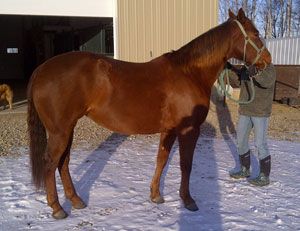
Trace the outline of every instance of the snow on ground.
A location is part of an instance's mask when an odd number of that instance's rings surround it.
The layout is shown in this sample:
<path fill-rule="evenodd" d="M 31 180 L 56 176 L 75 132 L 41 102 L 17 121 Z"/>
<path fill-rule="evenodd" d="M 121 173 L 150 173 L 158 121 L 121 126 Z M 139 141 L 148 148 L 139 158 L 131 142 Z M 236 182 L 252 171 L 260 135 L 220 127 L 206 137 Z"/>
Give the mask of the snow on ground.
<path fill-rule="evenodd" d="M 237 158 L 235 150 L 235 139 L 231 137 L 223 139 L 200 137 L 196 148 L 191 179 L 191 193 L 199 206 L 199 212 L 190 212 L 185 209 L 179 197 L 180 174 L 178 148 L 178 142 L 174 145 L 168 165 L 164 173 L 161 188 L 165 200 L 165 204 L 157 205 L 149 201 L 149 187 L 155 168 L 156 154 L 158 147 L 158 140 L 139 136 L 134 141 L 123 135 L 114 134 L 93 151 L 83 146 L 74 150 L 71 154 L 70 169 L 74 184 L 78 193 L 88 205 L 86 209 L 78 210 L 72 209 L 70 202 L 65 199 L 60 179 L 57 175 L 58 192 L 62 206 L 68 212 L 69 217 L 63 220 L 54 220 L 51 216 L 52 211 L 47 205 L 45 195 L 37 193 L 31 183 L 28 155 L 28 151 L 26 147 L 19 148 L 19 154 L 18 158 L 6 157 L 0 157 L 0 230 L 10 231 L 21 230 L 149 230 L 211 230 L 215 231 L 224 230 L 300 230 L 300 161 L 299 156 L 300 144 L 288 142 L 269 140 L 269 145 L 272 157 L 271 185 L 264 187 L 256 187 L 251 185 L 245 180 L 233 180 L 229 178 L 229 172 L 237 168 Z M 251 157 L 253 170 L 251 178 L 258 174 L 258 163 L 255 152 Z"/>

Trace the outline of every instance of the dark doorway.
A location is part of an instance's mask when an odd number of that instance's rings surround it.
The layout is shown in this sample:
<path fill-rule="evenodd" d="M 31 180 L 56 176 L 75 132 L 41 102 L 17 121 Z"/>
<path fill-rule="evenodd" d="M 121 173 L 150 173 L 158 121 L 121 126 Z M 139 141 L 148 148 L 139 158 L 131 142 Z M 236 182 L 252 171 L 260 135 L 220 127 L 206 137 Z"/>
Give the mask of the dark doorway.
<path fill-rule="evenodd" d="M 46 60 L 56 55 L 71 51 L 81 50 L 113 56 L 113 18 L 77 17 L 27 16 L 0 15 L 0 27 L 1 31 L 0 50 L 0 76 L 1 82 L 16 80 L 21 80 L 27 82 L 35 68 Z"/>

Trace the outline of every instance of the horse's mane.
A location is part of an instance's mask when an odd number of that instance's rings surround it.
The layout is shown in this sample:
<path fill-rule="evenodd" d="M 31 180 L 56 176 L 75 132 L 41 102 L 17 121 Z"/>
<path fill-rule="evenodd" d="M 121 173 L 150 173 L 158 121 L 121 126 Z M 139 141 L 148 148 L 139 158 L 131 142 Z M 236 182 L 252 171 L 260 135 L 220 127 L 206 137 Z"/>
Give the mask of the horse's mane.
<path fill-rule="evenodd" d="M 177 65 L 184 65 L 185 69 L 193 66 L 197 62 L 200 66 L 210 65 L 215 63 L 220 60 L 220 57 L 222 57 L 228 48 L 228 44 L 231 36 L 228 35 L 233 32 L 230 29 L 230 24 L 231 18 L 225 22 L 213 28 L 201 35 L 196 38 L 176 51 L 172 51 L 163 55 L 169 59 Z"/>

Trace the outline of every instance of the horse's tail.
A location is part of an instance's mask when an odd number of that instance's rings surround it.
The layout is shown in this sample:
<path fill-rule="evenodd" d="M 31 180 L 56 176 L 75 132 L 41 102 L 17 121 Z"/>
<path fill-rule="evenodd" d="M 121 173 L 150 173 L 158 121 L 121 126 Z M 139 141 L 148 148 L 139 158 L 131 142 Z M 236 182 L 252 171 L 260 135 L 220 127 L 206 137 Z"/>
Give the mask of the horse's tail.
<path fill-rule="evenodd" d="M 35 185 L 37 190 L 45 188 L 44 165 L 44 159 L 47 140 L 45 127 L 40 119 L 35 107 L 33 99 L 32 88 L 33 81 L 35 76 L 34 72 L 27 87 L 27 95 L 28 105 L 27 120 L 29 140 L 30 156 L 31 167 L 32 175 L 32 180 Z"/>

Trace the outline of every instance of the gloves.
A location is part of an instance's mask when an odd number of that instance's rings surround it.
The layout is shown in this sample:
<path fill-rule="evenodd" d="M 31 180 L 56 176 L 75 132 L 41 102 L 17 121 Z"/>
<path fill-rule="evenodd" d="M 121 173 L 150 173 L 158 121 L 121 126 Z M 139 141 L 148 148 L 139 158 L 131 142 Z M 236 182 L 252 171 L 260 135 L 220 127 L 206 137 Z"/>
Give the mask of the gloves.
<path fill-rule="evenodd" d="M 248 71 L 250 77 L 251 75 L 251 77 L 257 74 L 258 72 L 257 68 L 253 65 L 252 65 L 250 66 L 249 66 L 247 71 Z"/>
<path fill-rule="evenodd" d="M 228 69 L 232 69 L 232 64 L 229 62 L 227 62 L 225 67 Z"/>
<path fill-rule="evenodd" d="M 250 80 L 249 76 L 251 76 L 251 77 L 257 74 L 258 72 L 257 68 L 255 66 L 251 65 L 248 69 L 244 66 L 239 70 L 234 67 L 231 63 L 227 62 L 225 68 L 229 69 L 233 71 L 239 76 L 239 80 L 241 81 L 243 80 L 247 81 Z"/>
<path fill-rule="evenodd" d="M 230 63 L 228 61 L 225 66 L 225 68 L 226 68 L 233 71 L 234 72 L 238 75 L 240 75 L 240 70 L 239 70 Z"/>
<path fill-rule="evenodd" d="M 247 81 L 250 80 L 249 75 L 249 73 L 246 67 L 244 66 L 243 66 L 240 71 L 239 79 L 240 81 L 245 80 Z"/>

